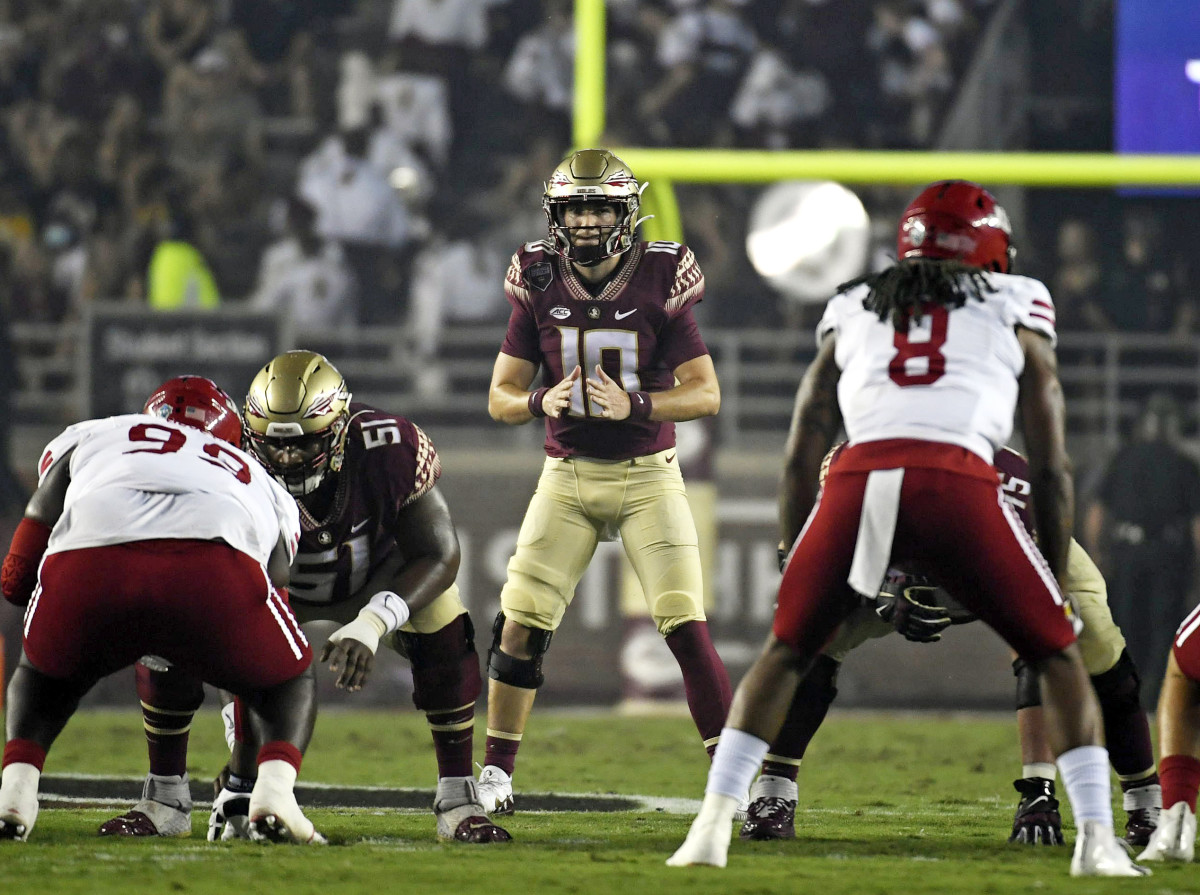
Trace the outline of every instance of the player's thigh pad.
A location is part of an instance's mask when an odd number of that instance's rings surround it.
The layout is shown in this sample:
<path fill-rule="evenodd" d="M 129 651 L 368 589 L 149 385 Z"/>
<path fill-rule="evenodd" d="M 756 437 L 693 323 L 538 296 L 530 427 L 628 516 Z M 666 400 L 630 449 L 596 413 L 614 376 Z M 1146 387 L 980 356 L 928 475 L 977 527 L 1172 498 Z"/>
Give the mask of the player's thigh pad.
<path fill-rule="evenodd" d="M 850 652 L 867 641 L 885 636 L 894 632 L 892 624 L 879 618 L 872 606 L 861 606 L 842 622 L 833 636 L 821 652 L 841 664 Z"/>
<path fill-rule="evenodd" d="M 604 524 L 589 517 L 582 506 L 574 462 L 548 458 L 520 528 L 515 552 L 508 564 L 507 580 L 501 592 L 501 606 L 507 618 L 523 626 L 555 631 L 572 599 L 577 585 L 593 555 Z"/>
<path fill-rule="evenodd" d="M 665 634 L 689 621 L 705 620 L 703 573 L 696 527 L 674 449 L 635 459 L 629 468 L 619 526 L 626 553 L 643 589 L 649 610 L 661 632 Z"/>
<path fill-rule="evenodd" d="M 1068 594 L 1079 614 L 1083 627 L 1078 636 L 1078 642 L 1082 658 L 1089 675 L 1094 676 L 1109 670 L 1116 664 L 1126 646 L 1125 638 L 1113 619 L 1108 601 L 1106 584 L 1099 570 L 1080 544 L 1072 540 L 1069 553 L 1066 586 Z"/>
<path fill-rule="evenodd" d="M 458 586 L 456 582 L 429 604 L 412 615 L 407 623 L 398 630 L 408 633 L 427 634 L 436 633 L 452 622 L 465 611 Z"/>

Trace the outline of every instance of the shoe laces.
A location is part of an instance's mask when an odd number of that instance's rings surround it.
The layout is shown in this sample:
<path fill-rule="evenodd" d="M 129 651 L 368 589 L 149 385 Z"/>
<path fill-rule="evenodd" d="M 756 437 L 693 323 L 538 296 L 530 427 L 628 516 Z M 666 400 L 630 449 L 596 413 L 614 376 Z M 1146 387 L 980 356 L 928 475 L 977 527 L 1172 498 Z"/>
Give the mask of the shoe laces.
<path fill-rule="evenodd" d="M 796 802 L 779 797 L 760 797 L 752 802 L 748 810 L 749 817 L 757 819 L 773 819 L 781 815 L 794 815 Z"/>

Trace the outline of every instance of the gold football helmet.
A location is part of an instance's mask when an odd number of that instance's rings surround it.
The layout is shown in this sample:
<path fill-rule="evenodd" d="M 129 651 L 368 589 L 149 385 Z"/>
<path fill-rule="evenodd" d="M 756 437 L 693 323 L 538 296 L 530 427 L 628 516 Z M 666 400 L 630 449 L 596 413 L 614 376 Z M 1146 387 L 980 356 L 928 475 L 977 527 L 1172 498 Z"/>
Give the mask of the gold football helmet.
<path fill-rule="evenodd" d="M 276 356 L 256 376 L 249 387 L 243 414 L 247 445 L 294 497 L 313 493 L 329 472 L 337 473 L 342 467 L 349 420 L 351 395 L 341 374 L 324 356 L 307 350 L 292 350 Z"/>
<path fill-rule="evenodd" d="M 555 169 L 546 185 L 542 204 L 548 223 L 551 242 L 558 255 L 583 265 L 590 265 L 628 250 L 633 245 L 634 231 L 643 219 L 637 218 L 641 194 L 647 184 L 639 184 L 629 167 L 610 151 L 602 149 L 583 149 L 570 154 Z M 567 205 L 581 202 L 610 203 L 618 208 L 618 222 L 608 233 L 601 232 L 600 245 L 575 246 L 570 229 L 563 223 L 563 213 Z"/>

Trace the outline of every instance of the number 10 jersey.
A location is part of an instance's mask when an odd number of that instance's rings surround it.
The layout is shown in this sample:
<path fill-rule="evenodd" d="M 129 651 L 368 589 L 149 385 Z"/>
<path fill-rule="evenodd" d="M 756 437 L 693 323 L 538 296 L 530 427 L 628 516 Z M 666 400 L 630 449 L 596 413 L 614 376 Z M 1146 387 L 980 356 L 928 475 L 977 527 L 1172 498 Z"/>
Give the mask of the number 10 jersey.
<path fill-rule="evenodd" d="M 990 272 L 988 277 L 995 291 L 982 291 L 980 298 L 970 297 L 961 308 L 948 308 L 929 303 L 921 304 L 921 316 L 900 329 L 862 306 L 869 288 L 861 284 L 831 299 L 817 328 L 818 343 L 831 335 L 836 337 L 835 360 L 841 372 L 837 396 L 850 443 L 906 438 L 960 445 L 992 464 L 995 450 L 1007 443 L 1011 433 L 1024 357 L 1015 329 L 1023 326 L 1056 341 L 1053 303 L 1044 283 L 1027 277 Z"/>

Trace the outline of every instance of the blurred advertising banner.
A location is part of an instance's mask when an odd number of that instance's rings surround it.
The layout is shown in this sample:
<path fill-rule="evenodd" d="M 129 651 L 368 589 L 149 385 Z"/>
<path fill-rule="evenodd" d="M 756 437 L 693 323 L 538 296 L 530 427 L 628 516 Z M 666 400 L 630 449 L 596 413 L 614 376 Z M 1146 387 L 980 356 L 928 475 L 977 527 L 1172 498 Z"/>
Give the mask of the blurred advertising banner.
<path fill-rule="evenodd" d="M 273 314 L 256 313 L 235 308 L 216 311 L 158 312 L 126 305 L 98 304 L 89 307 L 85 327 L 84 351 L 80 352 L 80 378 L 86 398 L 85 417 L 94 418 L 139 411 L 147 398 L 165 379 L 184 374 L 203 375 L 213 380 L 240 403 L 250 382 L 266 361 L 283 349 L 284 341 L 283 322 Z"/>

